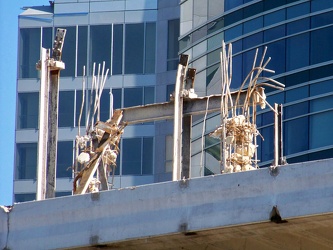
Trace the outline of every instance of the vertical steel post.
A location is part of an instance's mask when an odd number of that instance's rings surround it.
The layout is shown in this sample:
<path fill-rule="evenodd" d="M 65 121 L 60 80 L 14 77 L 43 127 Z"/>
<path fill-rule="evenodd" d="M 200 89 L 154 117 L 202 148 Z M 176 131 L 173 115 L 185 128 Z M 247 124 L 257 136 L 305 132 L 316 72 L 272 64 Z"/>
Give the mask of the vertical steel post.
<path fill-rule="evenodd" d="M 183 99 L 182 94 L 184 86 L 184 81 L 186 69 L 188 62 L 188 55 L 180 55 L 180 61 L 178 67 L 176 79 L 175 89 L 174 104 L 174 122 L 173 145 L 173 181 L 180 180 L 181 178 L 181 167 L 182 135 L 182 127 L 183 105 Z"/>
<path fill-rule="evenodd" d="M 276 166 L 284 164 L 283 163 L 283 150 L 282 131 L 282 104 L 279 105 L 275 103 L 274 106 L 274 111 L 275 109 L 274 116 L 274 164 L 272 165 Z"/>
<path fill-rule="evenodd" d="M 37 170 L 37 181 L 36 200 L 44 200 L 46 196 L 46 175 L 47 153 L 47 149 L 48 127 L 48 114 L 49 92 L 49 86 L 48 62 L 50 54 L 49 50 L 42 48 L 41 51 L 41 59 L 37 66 L 40 71 L 40 79 L 39 114 L 39 118 L 38 147 Z"/>
<path fill-rule="evenodd" d="M 58 127 L 58 109 L 59 97 L 58 99 L 59 91 L 59 83 L 60 69 L 55 69 L 50 71 L 50 89 L 49 110 L 48 133 L 48 142 L 47 147 L 48 151 L 47 164 L 47 175 L 46 194 L 46 198 L 51 198 L 55 197 L 56 181 L 56 176 L 57 154 Z"/>

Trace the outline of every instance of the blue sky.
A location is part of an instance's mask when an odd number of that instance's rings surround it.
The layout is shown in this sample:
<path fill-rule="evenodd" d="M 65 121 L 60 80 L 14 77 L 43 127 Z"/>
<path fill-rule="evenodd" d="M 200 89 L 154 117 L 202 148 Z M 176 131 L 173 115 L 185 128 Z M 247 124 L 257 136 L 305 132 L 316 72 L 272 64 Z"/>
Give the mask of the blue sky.
<path fill-rule="evenodd" d="M 11 205 L 13 201 L 12 197 L 13 189 L 13 177 L 14 155 L 15 116 L 16 94 L 17 64 L 18 16 L 24 10 L 20 9 L 25 6 L 36 6 L 49 5 L 49 0 L 0 0 L 0 26 L 1 30 L 0 37 L 0 129 L 1 133 L 0 146 L 1 150 L 0 157 L 0 205 Z"/>

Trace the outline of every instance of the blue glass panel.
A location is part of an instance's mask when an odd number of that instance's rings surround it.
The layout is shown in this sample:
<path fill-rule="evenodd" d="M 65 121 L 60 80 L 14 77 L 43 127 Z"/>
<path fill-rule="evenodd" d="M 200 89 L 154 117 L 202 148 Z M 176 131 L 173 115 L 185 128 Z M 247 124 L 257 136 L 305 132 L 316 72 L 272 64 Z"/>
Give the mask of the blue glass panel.
<path fill-rule="evenodd" d="M 179 19 L 174 19 L 176 20 L 169 20 L 168 23 L 168 39 L 167 58 L 167 70 L 173 70 L 177 69 L 178 65 L 178 57 L 179 45 L 178 40 L 180 29 L 179 31 L 180 21 Z"/>
<path fill-rule="evenodd" d="M 18 100 L 17 113 L 18 111 L 17 120 L 17 128 L 19 129 L 23 129 L 30 128 L 37 129 L 38 127 L 39 102 L 39 94 L 37 93 L 18 93 Z"/>
<path fill-rule="evenodd" d="M 126 39 L 125 40 L 125 74 L 142 74 L 143 72 L 143 63 L 144 41 L 144 26 L 143 22 L 138 24 L 126 24 L 125 35 Z"/>
<path fill-rule="evenodd" d="M 237 22 L 242 20 L 243 18 L 243 9 L 241 9 L 230 13 L 225 16 L 224 17 L 224 25 L 227 26 L 232 25 Z"/>
<path fill-rule="evenodd" d="M 287 34 L 289 35 L 300 32 L 307 30 L 310 28 L 310 19 L 308 18 L 303 18 L 305 19 L 298 20 L 287 24 Z"/>
<path fill-rule="evenodd" d="M 327 0 L 312 0 L 311 3 L 311 12 L 313 12 L 317 11 L 322 10 L 333 7 L 333 1 Z"/>
<path fill-rule="evenodd" d="M 261 2 L 255 3 L 253 4 L 248 6 L 243 9 L 243 15 L 244 15 L 243 17 L 244 19 L 258 14 L 262 12 L 263 10 L 263 1 L 259 1 Z"/>
<path fill-rule="evenodd" d="M 40 58 L 40 54 L 41 32 L 41 28 L 26 28 L 20 29 L 19 52 L 19 78 L 38 78 L 38 72 L 36 69 L 36 63 Z"/>
<path fill-rule="evenodd" d="M 322 13 L 318 15 L 311 17 L 311 28 L 314 28 L 326 25 L 332 24 L 333 22 L 333 11 L 326 13 Z"/>
<path fill-rule="evenodd" d="M 147 23 L 146 25 L 145 44 L 145 72 L 146 74 L 150 74 L 155 72 L 155 60 L 156 40 L 156 23 L 154 22 L 152 23 Z M 178 39 L 176 42 L 177 42 L 178 45 Z"/>
<path fill-rule="evenodd" d="M 268 47 L 267 51 L 266 58 L 271 57 L 271 60 L 267 66 L 268 69 L 274 70 L 276 75 L 277 74 L 284 73 L 285 71 L 286 58 L 285 51 L 285 40 L 281 40 L 268 44 L 267 47 Z M 265 76 L 271 76 L 272 74 L 267 72 L 263 72 Z"/>
<path fill-rule="evenodd" d="M 59 94 L 59 107 L 58 126 L 61 127 L 73 127 L 74 121 L 74 91 L 60 91 Z"/>
<path fill-rule="evenodd" d="M 113 26 L 113 55 L 112 61 L 113 59 L 112 66 L 112 74 L 114 75 L 118 74 L 122 74 L 123 54 L 123 26 L 122 24 L 118 24 Z"/>
<path fill-rule="evenodd" d="M 308 2 L 306 3 L 304 3 L 287 8 L 287 19 L 289 19 L 304 15 L 309 14 L 310 12 L 310 3 Z"/>
<path fill-rule="evenodd" d="M 328 146 L 333 144 L 333 131 L 332 127 L 333 119 L 333 111 L 328 111 L 330 112 L 326 112 L 310 116 L 310 149 L 313 149 L 321 147 Z"/>
<path fill-rule="evenodd" d="M 77 65 L 77 74 L 78 76 L 82 76 L 83 74 L 83 66 L 86 66 L 86 71 L 87 69 L 87 51 L 88 45 L 87 47 L 88 37 L 88 27 L 86 26 L 79 26 L 78 29 L 78 46 Z M 87 72 L 85 72 L 85 75 L 87 75 Z"/>
<path fill-rule="evenodd" d="M 225 41 L 228 42 L 233 39 L 238 37 L 242 35 L 243 28 L 241 24 L 236 26 L 235 26 L 225 31 Z"/>
<path fill-rule="evenodd" d="M 263 41 L 263 32 L 259 32 L 255 34 L 247 37 L 243 39 L 243 49 L 245 50 L 252 47 L 259 47 L 259 46 Z"/>
<path fill-rule="evenodd" d="M 288 38 L 286 42 L 287 42 L 287 56 L 286 65 L 287 71 L 293 70 L 299 68 L 305 67 L 309 65 L 309 45 L 310 47 L 309 40 L 309 33 L 305 33 L 303 34 Z"/>
<path fill-rule="evenodd" d="M 118 109 L 122 107 L 122 89 L 112 89 L 113 101 L 113 110 Z"/>
<path fill-rule="evenodd" d="M 272 13 L 270 13 L 264 16 L 264 26 L 268 26 L 276 23 L 281 22 L 285 20 L 285 10 L 283 9 Z"/>
<path fill-rule="evenodd" d="M 308 148 L 309 132 L 308 117 L 303 117 L 301 118 L 285 122 L 284 125 L 284 132 L 285 150 L 285 154 L 287 155 L 304 151 L 309 149 Z"/>
<path fill-rule="evenodd" d="M 274 157 L 274 131 L 273 126 L 269 126 L 269 127 L 261 129 L 261 135 L 263 136 L 264 140 L 261 144 L 261 162 L 272 160 Z"/>
<path fill-rule="evenodd" d="M 288 87 L 292 86 L 309 81 L 309 71 L 307 70 L 297 73 L 286 76 L 285 81 L 285 86 Z"/>
<path fill-rule="evenodd" d="M 264 3 L 264 9 L 265 11 L 270 10 L 274 8 L 278 7 L 285 4 L 286 1 L 284 0 L 278 0 L 280 1 L 272 0 L 267 0 L 263 1 Z"/>
<path fill-rule="evenodd" d="M 60 141 L 58 142 L 57 151 L 57 163 L 56 176 L 57 178 L 72 177 L 72 173 L 73 157 L 73 142 L 71 141 Z"/>
<path fill-rule="evenodd" d="M 52 34 L 52 29 L 53 31 L 52 27 L 43 27 L 42 33 L 43 31 L 42 38 L 42 47 L 48 49 L 53 47 Z M 67 33 L 66 35 L 66 43 L 67 41 Z"/>
<path fill-rule="evenodd" d="M 308 93 L 308 86 L 304 86 L 302 87 L 301 87 L 286 91 L 285 94 L 285 98 L 287 103 L 290 102 L 298 100 L 305 98 L 307 98 L 309 94 Z"/>
<path fill-rule="evenodd" d="M 239 6 L 243 4 L 243 0 L 225 0 L 224 7 L 225 5 L 225 11 L 226 11 Z"/>
<path fill-rule="evenodd" d="M 310 85 L 310 96 L 314 96 L 326 93 L 331 92 L 333 91 L 333 80 L 327 80 L 329 81 L 318 82 Z"/>
<path fill-rule="evenodd" d="M 138 106 L 143 104 L 143 91 L 142 87 L 137 87 L 139 88 L 125 88 L 124 91 L 124 107 Z"/>
<path fill-rule="evenodd" d="M 101 98 L 100 101 L 100 118 L 99 120 L 103 121 L 107 121 L 110 117 L 110 98 L 109 89 L 104 89 L 102 92 Z"/>
<path fill-rule="evenodd" d="M 19 143 L 17 144 L 16 145 L 16 160 L 15 162 L 16 164 L 15 179 L 36 179 L 37 153 L 37 143 Z"/>
<path fill-rule="evenodd" d="M 328 96 L 324 97 L 316 99 L 310 101 L 310 112 L 316 112 L 328 109 L 332 109 L 333 107 L 333 96 Z"/>
<path fill-rule="evenodd" d="M 333 68 L 333 64 L 328 64 L 330 65 L 327 65 L 311 69 L 310 71 L 309 69 L 310 74 L 309 78 L 310 80 L 314 80 L 326 77 L 328 77 L 332 76 Z"/>
<path fill-rule="evenodd" d="M 130 139 L 123 139 L 122 142 L 122 174 L 125 175 L 141 175 L 141 138 L 132 138 Z"/>
<path fill-rule="evenodd" d="M 149 104 L 155 103 L 154 102 L 155 98 L 155 87 L 144 87 L 144 103 L 143 103 L 144 105 Z"/>
<path fill-rule="evenodd" d="M 96 68 L 95 72 L 97 72 L 97 70 L 98 64 L 102 64 L 104 60 L 105 62 L 106 68 L 110 68 L 111 64 L 111 25 L 101 25 L 97 26 L 90 26 L 90 71 L 93 72 L 93 63 L 96 63 Z M 100 42 L 103 41 L 102 43 Z"/>
<path fill-rule="evenodd" d="M 268 125 L 269 124 L 273 124 L 274 122 L 274 113 L 271 111 L 269 111 L 262 114 L 262 126 Z"/>
<path fill-rule="evenodd" d="M 80 118 L 81 106 L 82 108 L 82 113 L 80 122 L 80 126 L 84 126 L 86 117 L 86 112 L 85 108 L 87 107 L 86 102 L 83 103 L 83 108 L 82 105 L 82 95 L 83 91 L 81 90 L 77 90 L 76 93 L 76 108 L 75 112 L 76 116 L 76 124 L 74 125 L 78 126 L 79 124 L 79 116 Z"/>
<path fill-rule="evenodd" d="M 248 21 L 243 24 L 243 30 L 244 30 L 243 32 L 244 34 L 249 33 L 256 30 L 261 29 L 263 26 L 263 17 L 261 16 L 259 17 L 258 17 L 254 19 Z"/>
<path fill-rule="evenodd" d="M 154 154 L 153 147 L 153 138 L 149 137 L 145 138 L 143 138 L 143 147 L 142 154 L 143 152 L 142 161 L 142 174 L 152 174 L 153 172 L 153 152 Z"/>
<path fill-rule="evenodd" d="M 76 27 L 61 27 L 67 29 L 66 33 L 64 45 L 63 47 L 62 60 L 65 64 L 65 69 L 61 71 L 61 76 L 70 76 L 74 77 L 75 75 L 75 70 L 76 50 Z M 57 28 L 54 29 L 57 30 Z"/>
<path fill-rule="evenodd" d="M 264 42 L 266 42 L 281 38 L 285 36 L 285 25 L 282 25 L 275 27 L 264 31 Z"/>
<path fill-rule="evenodd" d="M 333 35 L 333 26 L 332 26 L 317 30 L 311 32 L 311 64 L 314 64 L 323 62 L 328 61 L 333 59 L 333 51 L 331 47 L 332 47 Z"/>
<path fill-rule="evenodd" d="M 241 53 L 240 55 L 234 56 L 232 60 L 232 64 L 233 72 L 231 84 L 231 89 L 238 89 L 241 85 L 241 84 L 244 79 L 243 80 L 242 69 L 242 59 L 243 57 Z"/>
<path fill-rule="evenodd" d="M 284 118 L 287 119 L 293 118 L 299 116 L 307 114 L 309 110 L 309 106 L 308 102 L 302 102 L 297 104 L 285 107 L 284 111 Z"/>

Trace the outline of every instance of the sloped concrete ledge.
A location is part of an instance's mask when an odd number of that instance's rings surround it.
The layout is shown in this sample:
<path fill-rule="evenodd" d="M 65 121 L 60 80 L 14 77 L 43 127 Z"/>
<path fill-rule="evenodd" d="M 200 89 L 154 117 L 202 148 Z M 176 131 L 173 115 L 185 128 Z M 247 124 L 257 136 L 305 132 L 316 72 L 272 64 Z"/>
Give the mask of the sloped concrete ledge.
<path fill-rule="evenodd" d="M 10 213 L 9 233 L 4 225 L 7 221 L 7 213 L 0 211 L 0 247 L 12 249 L 42 249 L 75 248 L 94 245 L 102 245 L 134 239 L 192 232 L 224 227 L 256 223 L 268 222 L 273 206 L 277 207 L 283 219 L 295 218 L 333 212 L 333 159 L 280 166 L 273 175 L 271 169 L 267 168 L 246 172 L 203 177 L 184 181 L 160 183 L 104 192 L 52 199 L 43 201 L 15 204 L 13 209 Z"/>

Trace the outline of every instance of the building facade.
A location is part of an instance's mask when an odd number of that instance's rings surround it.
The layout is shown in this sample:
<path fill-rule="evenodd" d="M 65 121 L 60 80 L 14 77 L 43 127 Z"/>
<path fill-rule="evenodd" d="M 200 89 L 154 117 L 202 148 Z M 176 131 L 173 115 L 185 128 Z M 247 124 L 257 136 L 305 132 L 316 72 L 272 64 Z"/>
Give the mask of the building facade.
<path fill-rule="evenodd" d="M 173 1 L 167 0 L 106 0 L 102 1 L 92 0 L 56 0 L 52 6 L 27 8 L 19 17 L 19 49 L 16 144 L 14 189 L 16 201 L 32 200 L 35 196 L 36 162 L 37 153 L 39 80 L 35 65 L 39 58 L 40 46 L 51 48 L 56 27 L 67 28 L 63 58 L 67 68 L 61 72 L 59 104 L 59 131 L 57 177 L 57 195 L 66 195 L 71 193 L 73 149 L 81 100 L 83 65 L 87 67 L 87 82 L 91 82 L 92 64 L 105 61 L 110 70 L 102 100 L 102 121 L 109 117 L 112 104 L 109 93 L 113 93 L 113 108 L 117 108 L 166 101 L 174 88 L 175 71 L 180 53 L 190 54 L 190 67 L 196 68 L 195 91 L 199 96 L 220 93 L 220 53 L 222 40 L 233 45 L 233 69 L 232 88 L 237 90 L 252 67 L 255 50 L 259 47 L 259 57 L 267 45 L 267 57 L 273 58 L 267 66 L 276 73 L 266 75 L 286 85 L 284 92 L 266 88 L 268 103 L 283 103 L 284 155 L 288 163 L 300 162 L 333 157 L 333 133 L 329 126 L 333 121 L 333 53 L 330 49 L 330 42 L 333 37 L 333 2 L 325 0 L 192 0 Z M 172 162 L 172 124 L 168 122 L 157 122 L 127 127 L 121 143 L 121 150 L 115 180 L 115 188 L 171 180 Z M 191 178 L 200 176 L 219 173 L 219 142 L 206 136 L 220 124 L 220 114 L 209 114 L 205 122 L 201 116 L 193 117 Z M 264 140 L 258 139 L 259 167 L 269 166 L 273 159 L 273 114 L 268 108 L 258 112 L 257 125 Z"/>
<path fill-rule="evenodd" d="M 78 123 L 83 95 L 82 80 L 84 74 L 89 88 L 85 90 L 85 103 L 89 103 L 93 66 L 96 62 L 95 74 L 97 74 L 97 65 L 105 63 L 105 68 L 109 69 L 108 77 L 102 94 L 100 120 L 107 121 L 113 109 L 168 101 L 168 95 L 175 81 L 175 73 L 178 63 L 179 7 L 178 1 L 140 0 L 101 1 L 91 0 L 56 0 L 48 6 L 28 7 L 19 17 L 19 47 L 17 93 L 17 103 L 14 184 L 15 202 L 31 200 L 35 199 L 38 132 L 39 94 L 40 84 L 39 73 L 35 68 L 40 56 L 40 47 L 52 48 L 57 27 L 67 29 L 62 56 L 66 68 L 60 74 L 57 168 L 56 175 L 56 196 L 71 195 L 73 174 L 72 167 L 74 156 L 75 137 L 78 131 Z M 159 122 L 128 126 L 122 138 L 114 182 L 115 188 L 158 182 L 171 179 L 170 159 L 165 155 L 166 140 L 172 133 L 172 126 L 167 122 Z M 80 125 L 84 128 L 88 107 L 85 107 Z M 86 71 L 82 72 L 85 65 Z"/>
<path fill-rule="evenodd" d="M 206 1 L 194 0 L 183 0 L 180 5 L 181 10 L 180 25 L 180 53 L 189 53 L 191 66 L 197 69 L 196 84 L 196 92 L 201 95 L 208 95 L 220 92 L 219 87 L 221 78 L 219 70 L 221 45 L 222 40 L 233 45 L 233 75 L 231 87 L 237 89 L 251 69 L 256 48 L 259 48 L 259 59 L 264 49 L 267 45 L 267 56 L 272 58 L 267 67 L 275 71 L 274 75 L 266 73 L 266 75 L 286 85 L 285 91 L 278 91 L 274 89 L 266 88 L 267 99 L 269 103 L 281 103 L 284 107 L 284 117 L 283 121 L 284 133 L 284 155 L 289 163 L 300 162 L 333 157 L 333 133 L 330 127 L 333 120 L 333 79 L 332 75 L 333 63 L 333 53 L 330 48 L 330 44 L 333 37 L 333 2 L 322 0 L 261 0 L 210 0 Z M 192 175 L 219 173 L 219 142 L 207 136 L 212 131 L 221 123 L 219 114 L 209 115 L 204 124 L 202 118 L 198 118 L 193 128 L 192 141 Z M 257 118 L 257 125 L 264 140 L 258 139 L 258 146 L 259 166 L 268 166 L 272 163 L 274 147 L 273 142 L 273 114 L 268 108 L 259 112 Z M 204 134 L 202 128 L 205 124 Z"/>

